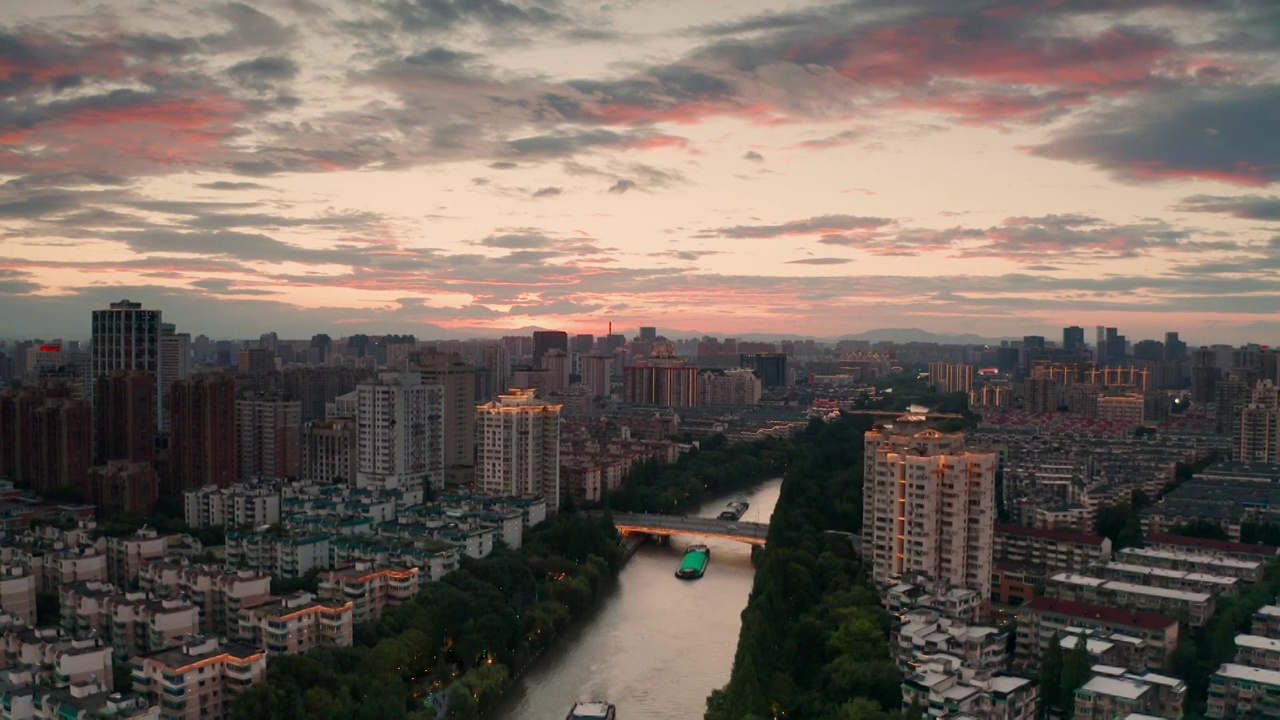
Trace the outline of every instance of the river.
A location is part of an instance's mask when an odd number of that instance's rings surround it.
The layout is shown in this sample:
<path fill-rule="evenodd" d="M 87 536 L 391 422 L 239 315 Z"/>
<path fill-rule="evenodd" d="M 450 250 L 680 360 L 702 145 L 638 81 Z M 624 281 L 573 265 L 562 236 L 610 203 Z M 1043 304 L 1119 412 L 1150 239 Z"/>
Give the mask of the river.
<path fill-rule="evenodd" d="M 711 550 L 711 561 L 703 578 L 686 582 L 673 577 L 686 547 L 696 541 L 688 536 L 674 536 L 669 546 L 643 545 L 621 571 L 616 585 L 602 596 L 596 608 L 566 635 L 516 683 L 494 717 L 498 720 L 563 720 L 575 702 L 600 698 L 618 705 L 618 720 L 701 720 L 708 694 L 728 682 L 740 629 L 740 614 L 746 605 L 754 577 L 749 545 L 725 540 L 704 540 Z M 743 493 L 751 504 L 742 521 L 767 522 L 777 501 L 782 480 L 775 478 Z M 695 514 L 715 517 L 731 497 L 707 503 Z"/>

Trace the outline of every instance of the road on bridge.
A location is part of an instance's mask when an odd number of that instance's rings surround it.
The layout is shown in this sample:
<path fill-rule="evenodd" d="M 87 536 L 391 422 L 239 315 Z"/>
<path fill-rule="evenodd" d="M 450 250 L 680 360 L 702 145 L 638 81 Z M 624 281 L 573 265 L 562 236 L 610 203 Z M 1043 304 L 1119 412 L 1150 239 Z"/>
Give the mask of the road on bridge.
<path fill-rule="evenodd" d="M 697 536 L 722 538 L 763 545 L 767 537 L 769 527 L 768 524 L 737 521 L 726 521 L 715 518 L 708 518 L 655 514 L 614 514 L 612 519 L 621 532 L 636 532 L 654 535 L 684 534 Z"/>

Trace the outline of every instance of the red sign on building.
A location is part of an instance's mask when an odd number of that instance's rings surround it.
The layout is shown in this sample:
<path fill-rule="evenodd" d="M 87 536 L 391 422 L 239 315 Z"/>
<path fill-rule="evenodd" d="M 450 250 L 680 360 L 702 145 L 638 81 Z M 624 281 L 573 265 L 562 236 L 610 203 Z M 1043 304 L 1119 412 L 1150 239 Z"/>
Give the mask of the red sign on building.
<path fill-rule="evenodd" d="M 39 349 L 42 352 L 60 352 L 60 346 L 56 345 L 41 345 Z"/>

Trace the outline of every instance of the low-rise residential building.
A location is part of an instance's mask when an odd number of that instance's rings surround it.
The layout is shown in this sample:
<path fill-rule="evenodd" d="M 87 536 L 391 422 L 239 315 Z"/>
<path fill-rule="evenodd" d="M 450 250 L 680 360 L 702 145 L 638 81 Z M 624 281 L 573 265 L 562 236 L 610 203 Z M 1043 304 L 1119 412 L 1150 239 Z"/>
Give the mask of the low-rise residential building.
<path fill-rule="evenodd" d="M 1017 607 L 1035 597 L 1046 583 L 1048 571 L 1041 566 L 1027 565 L 998 560 L 993 563 L 991 596 L 992 602 Z"/>
<path fill-rule="evenodd" d="M 1272 637 L 1250 634 L 1238 634 L 1235 638 L 1237 652 L 1235 658 L 1237 664 L 1272 670 L 1280 670 L 1280 639 Z"/>
<path fill-rule="evenodd" d="M 288 579 L 300 578 L 314 569 L 322 570 L 328 567 L 330 537 L 325 535 L 306 533 L 297 533 L 274 528 L 264 532 L 230 530 L 226 532 L 225 556 L 227 565 L 234 568 L 257 570 L 266 574 Z"/>
<path fill-rule="evenodd" d="M 900 615 L 915 607 L 925 607 L 936 608 L 948 617 L 969 622 L 976 622 L 982 610 L 984 601 L 983 594 L 971 589 L 950 586 L 943 582 L 923 580 L 917 580 L 910 582 L 901 582 L 887 589 L 884 599 L 885 608 L 891 613 Z"/>
<path fill-rule="evenodd" d="M 1267 605 L 1259 609 L 1252 617 L 1251 634 L 1269 637 L 1280 637 L 1280 605 Z"/>
<path fill-rule="evenodd" d="M 902 683 L 903 704 L 908 705 L 915 701 L 919 707 L 929 708 L 929 714 L 934 717 L 957 718 L 967 715 L 990 720 L 1034 720 L 1039 708 L 1039 689 L 1036 681 L 1024 677 L 980 671 L 964 667 L 956 657 L 944 655 L 930 660 L 908 675 Z"/>
<path fill-rule="evenodd" d="M 364 562 L 351 567 L 322 573 L 319 580 L 318 594 L 321 599 L 352 603 L 352 618 L 357 625 L 380 618 L 386 608 L 411 600 L 420 590 L 420 572 L 417 567 L 405 568 L 376 568 Z"/>
<path fill-rule="evenodd" d="M 1207 553 L 1244 560 L 1250 560 L 1266 563 L 1280 555 L 1280 547 L 1260 543 L 1254 544 L 1205 538 L 1198 538 L 1154 532 L 1144 533 L 1144 547 L 1160 550 Z"/>
<path fill-rule="evenodd" d="M 0 611 L 21 618 L 31 625 L 36 624 L 37 577 L 20 565 L 9 565 L 0 568 Z"/>
<path fill-rule="evenodd" d="M 0 675 L 0 718 L 7 720 L 96 720 L 100 718 L 115 720 L 161 720 L 160 707 L 151 705 L 143 698 L 132 693 L 113 693 L 110 688 L 111 674 L 56 686 L 37 684 L 29 670 L 9 670 Z"/>
<path fill-rule="evenodd" d="M 220 645 L 216 639 L 194 636 L 183 639 L 180 645 L 157 652 L 134 657 L 131 662 L 134 691 L 160 706 L 163 720 L 222 720 L 231 716 L 232 702 L 241 691 L 266 678 L 266 653 L 259 648 L 239 643 Z"/>
<path fill-rule="evenodd" d="M 142 593 L 126 593 L 106 596 L 101 602 L 102 621 L 100 631 L 111 640 L 117 657 L 128 657 L 135 654 L 151 652 L 174 645 L 184 637 L 199 632 L 199 612 L 191 603 L 178 599 L 157 600 L 148 598 Z"/>
<path fill-rule="evenodd" d="M 1215 610 L 1215 597 L 1212 593 L 1168 589 L 1072 573 L 1058 573 L 1049 578 L 1046 593 L 1051 597 L 1123 608 L 1131 608 L 1184 619 L 1193 626 L 1203 626 L 1209 619 Z"/>
<path fill-rule="evenodd" d="M 41 581 L 42 589 L 48 592 L 55 592 L 64 584 L 93 580 L 105 581 L 108 576 L 107 556 L 91 545 L 79 546 L 45 553 Z"/>
<path fill-rule="evenodd" d="M 185 598 L 198 608 L 200 632 L 209 635 L 233 635 L 238 627 L 238 612 L 240 608 L 253 605 L 268 598 L 270 594 L 271 577 L 249 569 L 227 572 L 220 566 L 181 563 L 175 560 L 147 560 L 140 565 L 139 590 L 158 598 Z"/>
<path fill-rule="evenodd" d="M 220 527 L 251 528 L 278 523 L 281 518 L 281 494 L 278 488 L 267 485 L 238 484 L 225 487 L 210 486 L 186 491 L 183 496 L 184 506 L 184 517 L 188 525 L 193 528 Z"/>
<path fill-rule="evenodd" d="M 1126 672 L 1124 668 L 1101 665 L 1092 666 L 1094 674 L 1083 686 L 1075 691 L 1073 720 L 1096 720 L 1100 718 L 1117 718 L 1139 713 L 1176 720 L 1181 717 L 1186 691 L 1185 684 L 1179 679 L 1152 672 L 1138 673 Z"/>
<path fill-rule="evenodd" d="M 1143 667 L 1158 670 L 1165 668 L 1179 639 L 1178 621 L 1159 614 L 1131 609 L 1092 604 L 1050 597 L 1038 597 L 1018 609 L 1015 667 L 1038 667 L 1044 650 L 1055 633 L 1061 637 L 1069 628 L 1091 629 L 1139 638 L 1145 643 L 1143 650 Z"/>
<path fill-rule="evenodd" d="M 1210 677 L 1205 717 L 1214 720 L 1228 720 L 1251 717 L 1268 718 L 1280 717 L 1280 671 L 1224 662 Z"/>
<path fill-rule="evenodd" d="M 1043 529 L 1011 524 L 1000 524 L 995 526 L 994 543 L 994 558 L 1023 565 L 1036 566 L 1063 571 L 1083 571 L 1106 562 L 1111 556 L 1111 541 L 1103 536 L 1066 530 Z"/>
<path fill-rule="evenodd" d="M 1060 644 L 1065 654 L 1075 650 L 1080 643 L 1084 643 L 1093 664 L 1118 667 L 1139 671 L 1146 669 L 1146 641 L 1139 637 L 1094 629 L 1069 627 L 1064 628 L 1060 636 Z"/>
<path fill-rule="evenodd" d="M 166 538 L 158 534 L 153 528 L 143 527 L 131 535 L 107 539 L 108 577 L 111 583 L 119 587 L 128 588 L 137 579 L 140 565 L 144 559 L 160 559 L 166 555 L 167 545 Z"/>
<path fill-rule="evenodd" d="M 1103 566 L 1100 571 L 1103 578 L 1153 587 L 1183 590 L 1230 596 L 1239 594 L 1243 582 L 1237 577 L 1209 573 L 1167 569 L 1119 562 L 1112 562 Z"/>
<path fill-rule="evenodd" d="M 350 647 L 353 641 L 353 601 L 333 600 L 317 601 L 312 593 L 300 592 L 285 597 L 273 598 L 260 604 L 240 610 L 238 620 L 238 637 L 272 653 L 296 654 L 305 652 L 322 645 Z"/>
<path fill-rule="evenodd" d="M 1165 569 L 1192 572 L 1209 573 L 1239 578 L 1247 582 L 1257 582 L 1263 578 L 1264 562 L 1257 560 L 1242 559 L 1233 556 L 1188 550 L 1158 549 L 1151 547 L 1125 548 L 1116 553 L 1115 559 L 1119 562 Z"/>
<path fill-rule="evenodd" d="M 944 654 L 960 658 L 964 666 L 976 669 L 998 670 L 1006 667 L 1008 662 L 1008 633 L 993 626 L 973 625 L 947 617 L 935 608 L 915 608 L 907 611 L 891 630 L 890 644 L 900 669 L 905 672 L 922 663 L 922 659 Z"/>

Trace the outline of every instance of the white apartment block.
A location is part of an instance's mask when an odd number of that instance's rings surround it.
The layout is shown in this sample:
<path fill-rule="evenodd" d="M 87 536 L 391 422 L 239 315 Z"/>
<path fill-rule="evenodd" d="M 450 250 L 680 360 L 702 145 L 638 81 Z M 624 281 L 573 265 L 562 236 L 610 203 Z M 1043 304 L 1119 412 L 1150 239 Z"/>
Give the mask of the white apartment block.
<path fill-rule="evenodd" d="M 0 569 L 0 610 L 9 615 L 21 618 L 31 625 L 37 622 L 36 613 L 37 578 L 20 565 L 11 565 Z"/>
<path fill-rule="evenodd" d="M 259 527 L 281 522 L 281 497 L 279 491 L 268 488 L 254 487 L 242 484 L 222 488 L 211 486 L 185 491 L 184 496 L 184 517 L 188 525 L 193 528 L 222 527 Z"/>
<path fill-rule="evenodd" d="M 379 619 L 388 607 L 412 600 L 418 593 L 420 586 L 420 571 L 416 568 L 384 568 L 376 569 L 366 563 L 359 563 L 352 567 L 320 574 L 318 591 L 319 597 L 341 603 L 350 603 L 351 617 L 357 625 Z"/>
<path fill-rule="evenodd" d="M 985 602 L 990 597 L 995 519 L 994 480 L 999 458 L 993 453 L 966 453 L 963 433 L 943 433 L 926 427 L 923 417 L 907 415 L 890 424 L 870 431 L 865 434 L 864 549 L 872 560 L 874 581 L 887 586 L 908 575 L 920 575 L 979 592 Z"/>
<path fill-rule="evenodd" d="M 560 507 L 560 405 L 537 400 L 532 389 L 512 389 L 495 400 L 477 407 L 477 444 L 476 487 L 480 493 L 492 496 L 543 497 L 553 512 Z"/>
<path fill-rule="evenodd" d="M 1145 420 L 1145 398 L 1141 395 L 1133 394 L 1118 396 L 1099 396 L 1097 400 L 1096 415 L 1099 420 L 1117 422 L 1130 426 L 1142 425 Z"/>
<path fill-rule="evenodd" d="M 258 648 L 242 644 L 219 645 L 216 639 L 195 636 L 183 639 L 182 645 L 141 657 L 134 657 L 131 662 L 134 692 L 141 694 L 160 706 L 164 720 L 221 720 L 231 717 L 231 708 L 236 696 L 249 686 L 266 678 L 266 653 Z"/>
<path fill-rule="evenodd" d="M 1156 587 L 1117 580 L 1111 580 L 1068 572 L 1055 574 L 1049 577 L 1046 589 L 1046 596 L 1068 600 L 1156 613 L 1171 617 L 1184 619 L 1193 626 L 1202 626 L 1211 618 L 1216 606 L 1216 595 L 1212 593 Z"/>
<path fill-rule="evenodd" d="M 138 570 L 142 560 L 164 558 L 167 550 L 167 540 L 153 529 L 145 526 L 132 535 L 118 538 L 109 538 L 107 542 L 108 574 L 111 583 L 119 587 L 129 587 L 138 576 Z"/>
<path fill-rule="evenodd" d="M 237 636 L 264 649 L 269 653 L 294 654 L 306 652 L 323 645 L 349 647 L 353 644 L 353 603 L 345 600 L 317 601 L 311 593 L 299 592 L 286 597 L 272 598 L 255 606 L 242 609 L 239 614 Z"/>
<path fill-rule="evenodd" d="M 412 372 L 398 373 L 381 373 L 376 381 L 362 383 L 357 386 L 357 470 L 355 484 L 362 488 L 386 489 L 401 488 L 414 489 L 431 488 L 437 490 L 443 488 L 445 475 L 443 437 L 443 386 L 423 384 L 421 374 Z"/>

